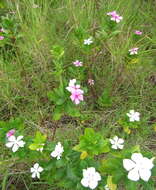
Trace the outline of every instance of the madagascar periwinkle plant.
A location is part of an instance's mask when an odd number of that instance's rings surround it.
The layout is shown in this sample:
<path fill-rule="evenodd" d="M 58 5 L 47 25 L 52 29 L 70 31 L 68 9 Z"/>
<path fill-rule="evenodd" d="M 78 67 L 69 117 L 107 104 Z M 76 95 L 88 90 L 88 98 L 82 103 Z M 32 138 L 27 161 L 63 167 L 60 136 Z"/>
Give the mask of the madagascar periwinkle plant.
<path fill-rule="evenodd" d="M 14 167 L 10 162 L 21 163 L 26 163 L 27 174 L 31 176 L 35 182 L 40 180 L 49 184 L 57 184 L 56 188 L 84 190 L 91 189 L 104 190 L 116 190 L 121 186 L 127 190 L 136 190 L 140 189 L 149 190 L 155 190 L 154 177 L 156 173 L 155 158 L 150 151 L 144 151 L 141 145 L 137 145 L 130 147 L 127 146 L 128 136 L 139 131 L 144 123 L 142 119 L 142 115 L 135 107 L 135 111 L 133 108 L 128 110 L 124 115 L 120 115 L 116 123 L 124 133 L 126 135 L 122 137 L 120 133 L 116 134 L 113 133 L 107 136 L 93 128 L 84 126 L 83 133 L 79 138 L 79 140 L 74 143 L 69 139 L 64 140 L 60 139 L 56 141 L 55 135 L 53 139 L 39 128 L 34 135 L 27 133 L 27 124 L 24 119 L 18 118 L 13 118 L 8 121 L 0 121 L 0 140 L 6 148 L 8 155 L 8 163 L 1 161 L 0 165 L 7 168 Z M 104 27 L 102 28 L 94 35 L 78 27 L 74 32 L 75 38 L 74 43 L 76 47 L 80 49 L 82 57 L 75 57 L 69 65 L 69 67 L 65 67 L 65 61 L 66 51 L 64 47 L 60 45 L 54 45 L 51 49 L 51 63 L 54 67 L 52 74 L 55 80 L 55 86 L 47 94 L 51 108 L 52 121 L 59 122 L 63 116 L 69 116 L 75 118 L 82 117 L 85 113 L 83 111 L 86 104 L 85 100 L 90 89 L 95 90 L 93 85 L 97 83 L 90 74 L 90 56 L 94 50 L 97 54 L 101 52 L 102 42 L 99 42 L 103 39 L 105 40 L 117 35 L 122 31 L 121 23 L 124 19 L 118 11 L 112 11 L 105 14 L 106 18 Z M 95 103 L 102 108 L 110 108 L 115 97 L 111 97 L 112 89 L 109 85 L 107 89 L 103 89 L 101 95 L 97 98 Z M 6 46 L 1 42 L 8 38 L 11 31 L 7 32 L 7 23 L 11 21 L 5 18 L 0 29 L 0 46 Z M 136 57 L 142 51 L 138 44 L 128 47 L 126 58 L 131 60 L 134 55 Z M 136 41 L 143 35 L 142 31 L 134 29 L 133 34 Z M 89 73 L 89 78 L 85 75 L 85 73 Z M 87 57 L 85 62 L 83 56 Z"/>

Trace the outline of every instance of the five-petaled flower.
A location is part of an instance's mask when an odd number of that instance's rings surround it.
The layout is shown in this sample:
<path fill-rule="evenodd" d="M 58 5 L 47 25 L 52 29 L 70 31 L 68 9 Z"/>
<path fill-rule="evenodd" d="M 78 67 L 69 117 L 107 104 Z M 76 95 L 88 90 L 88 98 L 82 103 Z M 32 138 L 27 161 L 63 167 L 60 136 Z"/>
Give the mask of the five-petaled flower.
<path fill-rule="evenodd" d="M 37 178 L 35 177 L 40 178 L 40 174 L 43 170 L 43 168 L 37 163 L 34 164 L 34 165 L 30 170 L 32 174 L 32 178 Z"/>
<path fill-rule="evenodd" d="M 113 12 L 108 12 L 107 15 L 111 16 L 111 20 L 117 22 L 115 23 L 119 23 L 123 18 L 123 17 L 118 15 L 116 12 L 117 11 L 111 11 Z"/>
<path fill-rule="evenodd" d="M 51 156 L 55 158 L 56 157 L 58 161 L 61 157 L 62 155 L 62 154 L 64 151 L 64 149 L 60 142 L 59 141 L 57 145 L 56 145 L 54 150 L 51 154 Z"/>
<path fill-rule="evenodd" d="M 140 48 L 133 48 L 129 50 L 131 56 L 132 55 L 138 54 L 138 49 Z"/>
<path fill-rule="evenodd" d="M 136 30 L 133 32 L 137 35 L 142 35 L 142 32 L 138 30 Z"/>
<path fill-rule="evenodd" d="M 0 36 L 0 40 L 3 40 L 4 38 L 4 36 Z"/>
<path fill-rule="evenodd" d="M 92 37 L 89 38 L 84 40 L 84 45 L 89 45 L 93 43 Z"/>
<path fill-rule="evenodd" d="M 70 92 L 71 92 L 71 96 L 70 97 L 71 99 L 76 105 L 80 103 L 80 101 L 83 101 L 83 95 L 84 91 L 80 89 L 80 85 L 76 85 L 75 82 L 76 84 L 76 79 L 71 79 L 73 80 L 70 80 L 68 87 L 65 88 Z"/>
<path fill-rule="evenodd" d="M 115 149 L 123 149 L 124 145 L 123 146 L 124 140 L 123 139 L 118 137 L 119 136 L 116 136 L 112 139 L 110 139 L 111 145 L 112 143 L 112 148 Z"/>
<path fill-rule="evenodd" d="M 140 113 L 138 112 L 133 111 L 135 110 L 130 110 L 129 113 L 125 114 L 129 117 L 129 121 L 132 122 L 136 121 L 140 121 Z"/>
<path fill-rule="evenodd" d="M 45 144 L 44 143 L 42 143 L 38 145 L 41 147 L 36 149 L 36 150 L 42 152 Z"/>
<path fill-rule="evenodd" d="M 92 79 L 88 79 L 88 83 L 90 86 L 94 85 L 94 80 Z"/>
<path fill-rule="evenodd" d="M 91 168 L 83 169 L 83 177 L 81 181 L 81 184 L 85 187 L 87 187 L 91 189 L 95 189 L 98 185 L 98 181 L 102 180 L 101 179 L 101 177 L 99 173 L 97 172 L 96 171 L 94 167 L 89 167 Z"/>
<path fill-rule="evenodd" d="M 140 153 L 133 153 L 131 157 L 131 159 L 124 159 L 123 162 L 123 167 L 129 172 L 128 175 L 128 179 L 132 180 L 133 181 L 139 181 L 137 180 L 141 179 L 145 181 L 148 181 L 151 176 L 151 170 L 154 166 L 153 162 L 154 158 L 148 159 L 150 158 L 145 157 Z"/>
<path fill-rule="evenodd" d="M 74 61 L 73 63 L 76 67 L 80 67 L 83 66 L 83 63 L 78 60 Z"/>
<path fill-rule="evenodd" d="M 12 129 L 8 131 L 6 135 L 7 139 L 8 138 L 13 135 L 15 134 L 15 129 Z"/>
<path fill-rule="evenodd" d="M 18 136 L 17 138 L 13 135 L 9 137 L 8 138 L 8 143 L 7 141 L 6 145 L 8 148 L 12 148 L 12 151 L 15 152 L 21 147 L 24 147 L 25 143 L 23 140 L 20 139 L 23 139 L 23 136 Z"/>
<path fill-rule="evenodd" d="M 82 101 L 84 100 L 83 97 L 83 92 L 84 94 L 83 90 L 79 89 L 78 89 L 73 92 L 72 93 L 70 97 L 73 102 L 77 105 L 78 104 Z"/>

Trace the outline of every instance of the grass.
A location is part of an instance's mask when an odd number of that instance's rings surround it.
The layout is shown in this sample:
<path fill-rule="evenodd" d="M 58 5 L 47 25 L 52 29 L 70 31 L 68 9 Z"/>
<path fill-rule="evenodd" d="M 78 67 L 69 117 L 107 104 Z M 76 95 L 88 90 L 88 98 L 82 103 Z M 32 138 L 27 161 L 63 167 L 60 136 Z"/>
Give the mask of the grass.
<path fill-rule="evenodd" d="M 83 86 L 86 86 L 88 78 L 91 77 L 95 80 L 95 87 L 89 88 L 86 98 L 86 105 L 82 108 L 83 118 L 73 118 L 64 117 L 59 121 L 55 136 L 55 140 L 69 138 L 76 142 L 80 134 L 82 134 L 85 127 L 93 127 L 108 137 L 112 134 L 122 134 L 122 137 L 128 138 L 119 125 L 117 121 L 131 109 L 139 111 L 146 124 L 138 133 L 134 132 L 128 139 L 127 147 L 133 144 L 138 144 L 142 145 L 142 149 L 148 149 L 156 155 L 156 132 L 152 129 L 156 121 L 156 114 L 155 110 L 156 106 L 155 96 L 156 88 L 156 31 L 155 0 L 131 0 L 127 1 L 123 0 L 116 1 L 112 0 L 56 0 L 40 0 L 36 1 L 30 0 L 18 0 L 14 1 L 6 0 L 3 5 L 0 14 L 6 16 L 7 14 L 13 19 L 13 24 L 10 28 L 12 41 L 11 45 L 0 48 L 0 120 L 7 120 L 13 117 L 20 117 L 24 118 L 26 126 L 25 130 L 27 134 L 34 132 L 38 129 L 47 133 L 50 139 L 53 135 L 55 122 L 51 120 L 54 106 L 47 98 L 47 92 L 58 86 L 58 79 L 55 75 L 54 71 L 55 67 L 51 53 L 52 46 L 57 44 L 63 46 L 65 50 L 65 54 L 63 67 L 68 68 L 72 61 L 79 59 L 83 61 L 86 65 L 83 76 L 76 72 L 74 77 L 80 79 Z M 33 190 L 37 189 L 56 190 L 56 186 L 49 186 L 41 182 L 33 182 L 27 173 L 20 173 L 20 166 L 15 161 L 16 170 L 12 172 L 10 168 L 5 174 L 1 173 L 2 185 L 2 190 L 21 190 L 19 189 Z M 124 18 L 117 30 L 118 34 L 112 34 L 108 39 L 105 32 L 106 21 L 107 19 L 106 13 L 115 10 Z M 100 49 L 94 48 L 90 55 L 85 55 L 77 45 L 76 36 L 82 34 L 85 39 L 92 35 L 96 41 L 97 45 Z M 98 104 L 98 100 L 104 91 L 109 91 L 112 102 L 110 106 L 102 106 Z M 139 47 L 139 53 L 137 59 L 131 59 L 128 55 L 128 50 L 133 47 Z M 143 35 L 136 41 L 133 34 L 134 29 L 143 30 Z M 3 145 L 1 145 L 0 155 L 0 160 L 7 159 L 7 153 Z M 69 79 L 74 76 L 65 68 L 63 76 Z M 33 8 L 34 3 L 40 6 L 37 8 Z M 15 14 L 8 13 L 13 10 Z M 19 173 L 15 175 L 17 169 Z"/>

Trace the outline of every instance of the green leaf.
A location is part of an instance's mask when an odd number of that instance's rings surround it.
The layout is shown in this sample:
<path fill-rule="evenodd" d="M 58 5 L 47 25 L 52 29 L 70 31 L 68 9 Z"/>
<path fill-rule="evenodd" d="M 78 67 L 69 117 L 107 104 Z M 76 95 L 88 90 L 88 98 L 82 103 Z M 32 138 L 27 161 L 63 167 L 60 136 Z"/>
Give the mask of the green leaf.
<path fill-rule="evenodd" d="M 64 113 L 64 106 L 56 106 L 53 112 L 53 118 L 52 116 L 53 120 L 59 120 Z"/>
<path fill-rule="evenodd" d="M 41 135 L 43 134 L 39 131 L 37 131 L 36 134 L 34 141 L 34 142 L 39 143 L 44 143 L 46 140 L 47 136 L 45 135 Z"/>
<path fill-rule="evenodd" d="M 107 140 L 104 140 L 103 136 L 99 133 L 95 133 L 95 131 L 91 128 L 86 128 L 83 136 L 80 137 L 80 141 L 79 144 L 74 147 L 74 151 L 75 150 L 79 152 L 87 152 L 88 156 L 92 156 L 91 157 L 95 155 L 98 155 L 102 153 L 108 152 L 110 151 L 109 147 L 108 142 Z"/>
<path fill-rule="evenodd" d="M 110 95 L 110 91 L 107 89 L 105 89 L 102 94 L 99 98 L 98 100 L 98 104 L 103 107 L 108 107 L 112 105 L 112 97 Z"/>
<path fill-rule="evenodd" d="M 61 59 L 64 55 L 64 48 L 58 45 L 54 45 L 52 48 L 51 52 L 55 60 L 56 59 L 57 60 Z"/>
<path fill-rule="evenodd" d="M 138 190 L 137 186 L 137 182 L 135 182 L 128 180 L 126 184 L 126 190 Z"/>

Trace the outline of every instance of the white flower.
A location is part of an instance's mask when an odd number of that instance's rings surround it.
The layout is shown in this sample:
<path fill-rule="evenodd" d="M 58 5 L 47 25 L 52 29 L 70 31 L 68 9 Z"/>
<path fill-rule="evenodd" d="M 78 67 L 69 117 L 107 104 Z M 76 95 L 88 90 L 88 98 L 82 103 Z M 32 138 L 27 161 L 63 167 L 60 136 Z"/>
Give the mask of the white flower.
<path fill-rule="evenodd" d="M 154 158 L 150 159 L 146 158 L 148 157 L 143 157 L 141 153 L 133 153 L 131 157 L 131 161 L 130 159 L 124 159 L 123 162 L 123 167 L 129 172 L 128 175 L 128 179 L 132 180 L 133 181 L 138 181 L 140 178 L 145 181 L 148 181 L 151 175 L 151 169 L 154 167 L 153 162 Z"/>
<path fill-rule="evenodd" d="M 42 144 L 38 144 L 42 147 L 35 149 L 38 151 L 42 152 L 43 150 L 43 148 L 45 144 L 43 142 Z"/>
<path fill-rule="evenodd" d="M 138 54 L 138 52 L 139 48 L 133 48 L 129 50 L 131 56 L 132 55 Z"/>
<path fill-rule="evenodd" d="M 51 154 L 52 157 L 57 157 L 57 161 L 58 160 L 61 158 L 62 154 L 64 151 L 64 149 L 60 142 L 58 142 L 58 143 L 55 147 L 55 149 Z"/>
<path fill-rule="evenodd" d="M 106 186 L 105 184 L 104 189 L 106 190 L 110 190 L 107 184 Z"/>
<path fill-rule="evenodd" d="M 32 174 L 32 178 L 36 178 L 34 177 L 40 178 L 40 174 L 43 170 L 43 168 L 38 165 L 40 164 L 36 163 L 34 165 L 30 170 Z"/>
<path fill-rule="evenodd" d="M 8 148 L 12 148 L 12 151 L 15 152 L 21 147 L 24 147 L 25 143 L 23 140 L 20 139 L 23 139 L 23 136 L 18 136 L 17 138 L 13 135 L 9 137 L 8 138 L 8 143 L 7 141 L 6 145 Z"/>
<path fill-rule="evenodd" d="M 93 43 L 92 37 L 89 38 L 84 40 L 84 45 L 89 45 Z"/>
<path fill-rule="evenodd" d="M 81 181 L 81 184 L 85 187 L 89 187 L 91 189 L 95 189 L 98 185 L 98 181 L 102 180 L 101 179 L 101 177 L 99 173 L 97 172 L 96 171 L 94 167 L 89 167 L 91 168 L 83 169 L 83 177 Z"/>
<path fill-rule="evenodd" d="M 129 121 L 133 122 L 136 121 L 140 121 L 140 113 L 138 112 L 133 111 L 135 110 L 130 110 L 129 113 L 125 114 L 129 117 Z"/>
<path fill-rule="evenodd" d="M 123 146 L 124 140 L 120 138 L 119 139 L 116 135 L 113 139 L 110 139 L 111 145 L 112 143 L 112 148 L 115 149 L 123 149 L 124 145 Z"/>
<path fill-rule="evenodd" d="M 69 81 L 68 87 L 66 87 L 67 90 L 72 93 L 74 91 L 80 88 L 80 85 L 76 85 L 75 82 L 76 84 L 76 79 L 73 79 Z"/>

